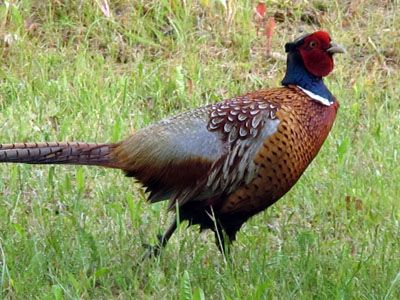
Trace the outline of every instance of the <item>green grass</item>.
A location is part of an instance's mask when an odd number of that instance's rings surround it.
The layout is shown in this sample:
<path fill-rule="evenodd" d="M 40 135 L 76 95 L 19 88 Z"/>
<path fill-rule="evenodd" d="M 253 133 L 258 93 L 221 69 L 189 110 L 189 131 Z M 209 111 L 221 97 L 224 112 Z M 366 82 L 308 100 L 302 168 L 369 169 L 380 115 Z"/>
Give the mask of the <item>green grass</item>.
<path fill-rule="evenodd" d="M 336 41 L 347 48 L 347 54 L 336 58 L 336 69 L 326 82 L 341 104 L 336 124 L 318 156 L 295 187 L 273 207 L 250 220 L 239 234 L 227 264 L 214 245 L 212 233 L 198 234 L 198 228 L 182 226 L 159 259 L 140 262 L 144 243 L 153 242 L 169 221 L 165 203 L 149 206 L 140 187 L 118 171 L 84 167 L 0 165 L 0 272 L 1 298 L 76 299 L 178 298 L 183 299 L 400 299 L 400 293 L 400 33 L 400 5 L 399 1 L 350 1 L 325 1 L 267 1 L 267 15 L 283 11 L 287 20 L 278 24 L 273 39 L 273 51 L 282 53 L 284 43 L 299 35 L 300 29 L 311 31 L 320 27 L 328 30 Z M 264 37 L 256 35 L 253 11 L 256 2 L 232 0 L 227 9 L 218 1 L 131 1 L 117 0 L 111 6 L 112 18 L 105 18 L 95 1 L 31 1 L 0 6 L 0 142 L 49 141 L 118 141 L 132 132 L 168 115 L 257 89 L 278 86 L 284 72 L 285 62 L 264 57 Z M 302 21 L 307 16 L 319 16 L 320 26 Z"/>

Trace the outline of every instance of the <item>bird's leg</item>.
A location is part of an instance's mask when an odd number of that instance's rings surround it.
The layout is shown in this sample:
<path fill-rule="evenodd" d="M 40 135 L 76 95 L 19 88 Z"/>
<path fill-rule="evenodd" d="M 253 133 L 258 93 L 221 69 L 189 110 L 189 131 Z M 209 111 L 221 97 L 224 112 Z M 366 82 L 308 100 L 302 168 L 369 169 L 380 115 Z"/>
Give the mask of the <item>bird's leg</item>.
<path fill-rule="evenodd" d="M 166 245 L 168 241 L 171 237 L 177 228 L 177 221 L 175 217 L 174 220 L 170 225 L 164 234 L 162 235 L 159 234 L 157 237 L 159 242 L 155 245 L 144 245 L 147 249 L 147 250 L 143 256 L 142 260 L 144 260 L 150 257 L 155 257 L 159 255 L 161 251 Z"/>

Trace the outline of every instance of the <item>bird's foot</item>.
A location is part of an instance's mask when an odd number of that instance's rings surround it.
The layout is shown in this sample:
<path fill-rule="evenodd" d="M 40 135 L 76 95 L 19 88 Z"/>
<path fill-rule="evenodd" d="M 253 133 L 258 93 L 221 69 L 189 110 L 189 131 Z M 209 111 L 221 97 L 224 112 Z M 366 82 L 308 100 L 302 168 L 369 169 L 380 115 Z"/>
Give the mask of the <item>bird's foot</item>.
<path fill-rule="evenodd" d="M 163 240 L 163 236 L 159 234 L 158 236 L 157 234 L 158 241 L 155 245 L 145 244 L 143 244 L 143 246 L 146 250 L 142 257 L 142 261 L 159 256 L 161 253 L 162 248 L 163 250 L 164 245 Z"/>

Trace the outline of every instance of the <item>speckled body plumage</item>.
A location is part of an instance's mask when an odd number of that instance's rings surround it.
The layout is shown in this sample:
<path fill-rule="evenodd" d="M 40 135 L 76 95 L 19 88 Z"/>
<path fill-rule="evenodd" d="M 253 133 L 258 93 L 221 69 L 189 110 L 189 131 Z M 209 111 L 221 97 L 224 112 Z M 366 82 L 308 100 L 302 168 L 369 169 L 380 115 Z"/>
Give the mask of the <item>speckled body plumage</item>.
<path fill-rule="evenodd" d="M 333 68 L 332 54 L 343 50 L 331 42 L 326 32 L 317 32 L 285 45 L 288 52 L 288 71 L 283 81 L 284 87 L 254 92 L 189 111 L 161 121 L 139 131 L 120 143 L 112 144 L 65 143 L 23 144 L 0 145 L 0 162 L 49 163 L 61 163 L 97 165 L 122 169 L 128 176 L 134 177 L 143 184 L 149 194 L 149 201 L 154 202 L 169 199 L 169 209 L 179 211 L 179 220 L 187 220 L 192 224 L 199 224 L 201 229 L 212 229 L 216 234 L 218 242 L 225 232 L 229 240 L 234 240 L 236 233 L 249 218 L 267 208 L 283 196 L 294 185 L 317 154 L 331 129 L 337 113 L 338 103 L 323 83 L 321 76 L 327 75 Z M 164 246 L 178 225 L 175 221 L 160 241 L 160 246 Z M 312 58 L 315 50 L 319 59 L 315 62 L 302 60 Z"/>
<path fill-rule="evenodd" d="M 337 102 L 329 107 L 312 100 L 295 86 L 291 86 L 284 91 L 280 89 L 271 90 L 264 94 L 258 95 L 264 98 L 266 102 L 277 107 L 276 116 L 280 121 L 276 132 L 270 136 L 266 138 L 254 157 L 254 162 L 258 169 L 256 174 L 251 182 L 240 187 L 231 194 L 223 204 L 220 210 L 226 228 L 231 228 L 232 239 L 235 233 L 248 218 L 270 206 L 284 195 L 297 181 L 316 155 L 324 142 L 334 122 L 338 106 Z M 231 226 L 230 220 L 235 220 Z"/>
<path fill-rule="evenodd" d="M 179 203 L 182 218 L 212 230 L 215 225 L 209 214 L 213 213 L 230 239 L 234 239 L 236 232 L 248 218 L 270 206 L 287 192 L 296 182 L 318 152 L 332 127 L 338 107 L 337 103 L 327 106 L 315 101 L 295 86 L 290 86 L 251 93 L 198 109 L 192 112 L 180 114 L 171 119 L 157 123 L 127 140 L 116 151 L 117 161 L 122 162 L 128 175 L 136 177 L 148 188 L 151 202 L 170 198 L 170 209 Z M 189 145 L 197 150 L 196 157 L 186 158 L 186 150 L 193 154 L 192 149 L 178 149 L 174 156 L 169 150 L 170 161 L 159 161 L 158 157 L 166 158 L 161 147 L 174 142 L 177 134 L 184 143 L 185 147 Z M 199 132 L 193 135 L 189 120 L 195 120 L 196 128 L 207 128 L 207 134 L 204 140 L 199 140 Z M 157 132 L 158 138 L 152 140 L 152 145 L 143 144 L 138 146 L 139 141 L 146 141 L 145 136 L 150 132 Z M 185 127 L 189 135 L 183 135 L 181 125 Z M 206 143 L 210 140 L 214 141 L 212 146 Z M 158 174 L 157 181 L 152 174 Z M 167 128 L 168 134 L 162 132 Z M 138 164 L 132 165 L 132 160 Z"/>

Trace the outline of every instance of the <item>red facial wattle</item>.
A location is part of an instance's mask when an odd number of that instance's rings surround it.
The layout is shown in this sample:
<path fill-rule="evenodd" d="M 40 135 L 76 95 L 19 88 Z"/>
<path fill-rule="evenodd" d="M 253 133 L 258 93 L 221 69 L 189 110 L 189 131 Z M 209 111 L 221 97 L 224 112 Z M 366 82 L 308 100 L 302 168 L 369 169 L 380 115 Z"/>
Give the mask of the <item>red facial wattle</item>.
<path fill-rule="evenodd" d="M 309 72 L 315 76 L 319 77 L 323 77 L 328 75 L 333 70 L 334 66 L 334 62 L 332 57 L 333 56 L 322 50 L 315 49 L 311 51 L 305 51 L 299 50 L 302 57 L 305 67 Z"/>
<path fill-rule="evenodd" d="M 331 44 L 331 40 L 328 33 L 323 31 L 319 31 L 305 38 L 304 42 L 299 48 L 299 52 L 301 56 L 306 69 L 315 76 L 319 77 L 323 77 L 328 75 L 332 71 L 334 67 L 334 63 L 333 59 L 332 54 L 327 52 L 327 49 L 329 49 Z"/>

